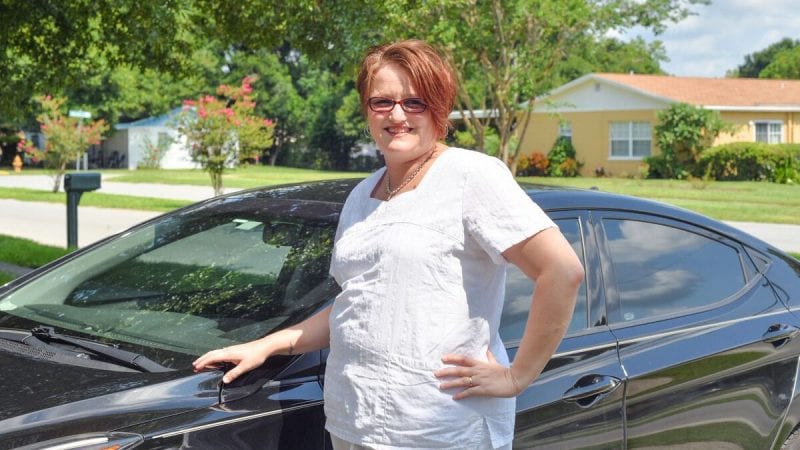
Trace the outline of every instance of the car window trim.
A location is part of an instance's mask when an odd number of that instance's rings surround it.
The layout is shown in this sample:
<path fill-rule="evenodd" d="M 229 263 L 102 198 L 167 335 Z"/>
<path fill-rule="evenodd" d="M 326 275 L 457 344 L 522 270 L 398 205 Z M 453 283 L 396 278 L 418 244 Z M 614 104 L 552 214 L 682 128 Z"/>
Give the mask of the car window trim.
<path fill-rule="evenodd" d="M 659 322 L 682 317 L 687 317 L 716 309 L 735 302 L 749 292 L 764 279 L 764 274 L 759 272 L 755 277 L 749 278 L 744 266 L 745 262 L 743 259 L 747 246 L 726 236 L 689 222 L 646 213 L 607 209 L 593 211 L 592 218 L 595 222 L 596 229 L 595 233 L 599 248 L 604 257 L 600 259 L 601 270 L 607 280 L 614 280 L 613 270 L 611 266 L 608 244 L 603 227 L 603 219 L 620 220 L 635 220 L 670 227 L 697 234 L 711 240 L 733 248 L 737 253 L 745 282 L 740 289 L 713 303 L 703 306 L 657 316 L 647 317 L 630 321 L 624 321 L 619 318 L 612 321 L 611 317 L 613 312 L 621 313 L 619 305 L 619 296 L 613 283 L 609 282 L 604 285 L 607 300 L 608 324 L 611 329 L 619 329 L 649 323 Z"/>

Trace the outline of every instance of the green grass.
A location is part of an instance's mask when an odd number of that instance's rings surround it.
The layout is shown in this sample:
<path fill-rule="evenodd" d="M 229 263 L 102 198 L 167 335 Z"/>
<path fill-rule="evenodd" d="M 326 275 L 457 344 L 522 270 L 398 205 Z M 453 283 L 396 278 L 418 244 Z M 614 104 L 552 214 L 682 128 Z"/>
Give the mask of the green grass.
<path fill-rule="evenodd" d="M 67 254 L 72 251 L 63 248 L 36 243 L 34 241 L 22 238 L 0 235 L 0 261 L 19 266 L 31 268 L 38 267 Z"/>
<path fill-rule="evenodd" d="M 245 166 L 226 170 L 223 175 L 223 182 L 225 187 L 238 188 L 246 188 L 309 181 L 332 179 L 366 177 L 368 173 L 360 172 L 324 171 L 276 166 Z M 181 184 L 210 186 L 210 179 L 208 174 L 202 170 L 182 169 L 165 171 L 161 170 L 140 170 L 130 171 L 126 170 L 102 171 L 104 175 L 113 175 L 113 181 L 136 183 L 148 183 Z"/>
<path fill-rule="evenodd" d="M 99 193 L 101 192 L 87 192 L 82 195 L 79 206 L 89 206 L 105 208 L 115 208 L 167 212 L 192 203 L 190 200 L 166 199 Z M 0 187 L 0 198 L 13 199 L 23 201 L 33 201 L 59 203 L 66 203 L 66 196 L 65 192 L 55 193 L 48 191 L 19 188 L 8 188 Z"/>
<path fill-rule="evenodd" d="M 16 278 L 16 276 L 15 275 L 0 271 L 0 286 Z"/>
<path fill-rule="evenodd" d="M 761 182 L 704 182 L 680 180 L 645 180 L 610 178 L 598 178 L 580 177 L 574 178 L 520 177 L 519 181 L 584 188 L 596 187 L 602 191 L 643 197 L 671 204 L 695 211 L 720 220 L 794 224 L 800 224 L 800 186 Z"/>

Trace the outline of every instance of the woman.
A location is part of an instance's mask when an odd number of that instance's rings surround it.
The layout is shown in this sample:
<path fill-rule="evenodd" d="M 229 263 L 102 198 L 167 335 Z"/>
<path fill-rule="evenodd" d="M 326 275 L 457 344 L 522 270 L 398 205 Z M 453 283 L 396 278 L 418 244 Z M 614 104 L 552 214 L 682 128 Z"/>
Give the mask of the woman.
<path fill-rule="evenodd" d="M 456 93 L 454 73 L 436 51 L 422 41 L 410 40 L 371 49 L 364 59 L 358 79 L 358 90 L 371 134 L 385 158 L 386 166 L 361 182 L 349 196 L 342 211 L 330 269 L 342 289 L 332 306 L 299 324 L 252 342 L 207 353 L 193 363 L 197 371 L 226 361 L 237 365 L 222 378 L 227 383 L 246 371 L 261 365 L 270 355 L 299 353 L 330 347 L 325 378 L 326 429 L 331 433 L 335 448 L 440 448 L 469 449 L 510 448 L 513 436 L 515 397 L 539 375 L 566 331 L 583 271 L 577 256 L 550 219 L 521 190 L 501 161 L 479 153 L 448 147 L 443 143 Z M 507 261 L 515 264 L 536 283 L 531 313 L 514 363 L 511 367 L 498 333 Z"/>

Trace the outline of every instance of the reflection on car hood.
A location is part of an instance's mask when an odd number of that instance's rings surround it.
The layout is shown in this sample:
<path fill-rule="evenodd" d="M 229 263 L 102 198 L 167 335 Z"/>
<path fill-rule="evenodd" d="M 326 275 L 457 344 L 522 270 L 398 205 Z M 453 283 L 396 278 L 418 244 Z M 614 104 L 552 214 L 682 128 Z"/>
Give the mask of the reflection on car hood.
<path fill-rule="evenodd" d="M 168 415 L 215 404 L 218 400 L 219 373 L 205 373 L 193 375 L 185 371 L 158 373 L 115 372 L 54 363 L 49 361 L 33 359 L 2 351 L 0 357 L 0 447 L 14 446 L 69 434 L 106 431 Z M 51 427 L 56 418 L 59 427 Z M 103 423 L 102 430 L 97 429 L 97 423 Z M 92 428 L 88 429 L 91 418 Z"/>

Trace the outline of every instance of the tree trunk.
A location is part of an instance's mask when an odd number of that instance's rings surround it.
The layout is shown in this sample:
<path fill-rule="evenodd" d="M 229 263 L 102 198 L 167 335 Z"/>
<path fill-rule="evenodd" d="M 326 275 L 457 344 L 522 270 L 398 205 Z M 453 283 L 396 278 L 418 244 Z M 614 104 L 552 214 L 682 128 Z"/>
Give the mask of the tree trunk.
<path fill-rule="evenodd" d="M 61 184 L 61 181 L 66 170 L 66 163 L 62 163 L 58 168 L 53 176 L 53 187 L 52 192 L 55 193 L 59 192 Z"/>
<path fill-rule="evenodd" d="M 214 196 L 220 196 L 223 192 L 223 187 L 222 172 L 216 172 L 210 171 L 209 173 L 211 178 L 213 190 L 214 190 Z"/>

